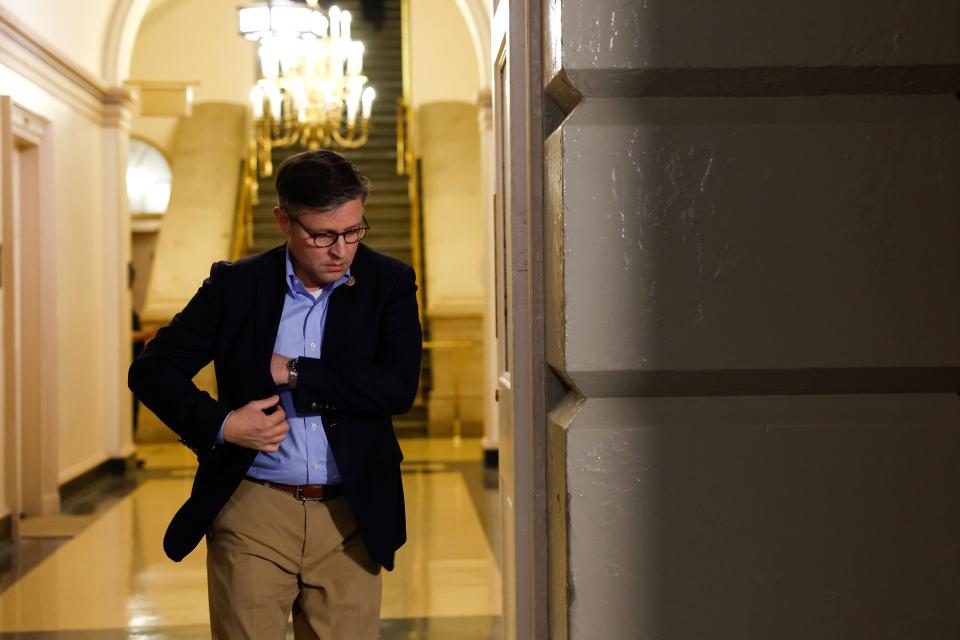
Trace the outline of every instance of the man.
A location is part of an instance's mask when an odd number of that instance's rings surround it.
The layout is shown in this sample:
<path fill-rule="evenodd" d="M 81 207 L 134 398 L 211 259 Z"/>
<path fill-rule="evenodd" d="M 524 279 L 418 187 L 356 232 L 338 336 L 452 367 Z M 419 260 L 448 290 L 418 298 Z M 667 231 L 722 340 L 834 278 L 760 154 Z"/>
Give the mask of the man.
<path fill-rule="evenodd" d="M 368 227 L 363 215 L 369 184 L 352 163 L 332 151 L 311 151 L 288 158 L 276 172 L 278 206 L 273 212 L 288 241 L 284 246 L 234 263 L 217 263 L 192 300 L 149 344 L 130 368 L 129 387 L 198 454 L 199 464 L 191 496 L 174 517 L 163 540 L 166 553 L 178 562 L 207 535 L 208 596 L 214 638 L 282 638 L 291 609 L 297 638 L 376 638 L 380 603 L 380 566 L 392 570 L 395 550 L 405 542 L 404 506 L 399 466 L 402 457 L 389 416 L 409 411 L 417 389 L 422 341 L 412 268 L 359 244 Z M 214 400 L 190 381 L 211 359 L 215 365 L 219 398 Z"/>

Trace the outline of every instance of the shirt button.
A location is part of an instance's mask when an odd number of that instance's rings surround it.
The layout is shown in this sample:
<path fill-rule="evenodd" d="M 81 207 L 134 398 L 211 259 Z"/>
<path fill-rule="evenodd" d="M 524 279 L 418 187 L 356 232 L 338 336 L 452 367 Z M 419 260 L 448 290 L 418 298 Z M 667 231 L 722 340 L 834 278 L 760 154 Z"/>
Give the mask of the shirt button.
<path fill-rule="evenodd" d="M 319 463 L 315 463 L 313 466 L 313 467 L 315 470 L 319 470 L 321 465 Z"/>
<path fill-rule="evenodd" d="M 316 344 L 315 342 L 311 342 L 310 344 L 310 348 L 312 349 L 316 349 Z"/>
<path fill-rule="evenodd" d="M 311 409 L 316 410 L 318 407 L 318 403 L 316 402 L 311 402 L 310 407 Z"/>
<path fill-rule="evenodd" d="M 318 429 L 318 425 L 315 423 L 311 423 L 311 429 L 315 431 Z"/>

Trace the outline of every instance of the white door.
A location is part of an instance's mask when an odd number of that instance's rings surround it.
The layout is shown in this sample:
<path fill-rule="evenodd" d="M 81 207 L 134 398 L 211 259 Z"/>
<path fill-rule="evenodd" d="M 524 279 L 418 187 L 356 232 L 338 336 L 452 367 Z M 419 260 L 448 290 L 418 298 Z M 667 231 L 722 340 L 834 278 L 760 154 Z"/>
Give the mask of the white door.
<path fill-rule="evenodd" d="M 42 178 L 53 166 L 41 161 L 41 150 L 48 150 L 47 121 L 19 107 L 6 97 L 0 97 L 0 209 L 2 216 L 1 284 L 3 369 L 2 374 L 3 423 L 3 508 L 13 514 L 13 535 L 17 536 L 17 523 L 21 515 L 48 515 L 59 511 L 55 417 L 50 408 L 55 407 L 55 398 L 44 397 L 44 393 L 57 390 L 55 381 L 45 380 L 45 339 L 47 353 L 55 341 L 51 333 L 52 319 L 44 314 L 42 282 L 54 259 L 43 240 L 44 220 Z"/>

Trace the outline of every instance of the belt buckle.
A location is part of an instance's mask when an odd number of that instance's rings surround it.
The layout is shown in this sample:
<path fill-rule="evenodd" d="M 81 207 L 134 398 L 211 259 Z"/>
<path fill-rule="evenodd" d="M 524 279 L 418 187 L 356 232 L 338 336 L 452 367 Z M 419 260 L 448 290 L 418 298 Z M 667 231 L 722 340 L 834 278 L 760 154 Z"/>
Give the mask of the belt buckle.
<path fill-rule="evenodd" d="M 301 491 L 301 485 L 296 485 L 295 492 L 294 494 L 296 499 L 300 500 L 301 501 L 306 501 L 306 499 L 302 496 Z"/>

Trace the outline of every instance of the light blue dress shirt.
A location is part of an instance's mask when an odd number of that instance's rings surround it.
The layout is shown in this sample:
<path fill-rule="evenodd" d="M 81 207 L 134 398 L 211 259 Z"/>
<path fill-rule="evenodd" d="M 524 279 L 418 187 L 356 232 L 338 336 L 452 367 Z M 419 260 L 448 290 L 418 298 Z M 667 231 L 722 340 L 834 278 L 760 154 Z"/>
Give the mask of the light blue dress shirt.
<path fill-rule="evenodd" d="M 280 389 L 280 402 L 290 428 L 278 451 L 273 453 L 258 452 L 247 474 L 258 479 L 293 485 L 312 484 L 334 484 L 340 482 L 340 475 L 324 431 L 322 419 L 319 415 L 305 416 L 297 415 L 290 389 L 283 385 Z M 308 291 L 294 272 L 288 248 L 286 259 L 286 288 L 281 319 L 273 352 L 291 358 L 302 356 L 313 358 L 321 358 L 322 342 L 330 296 L 336 288 L 349 280 L 349 271 L 337 281 L 315 292 Z"/>

